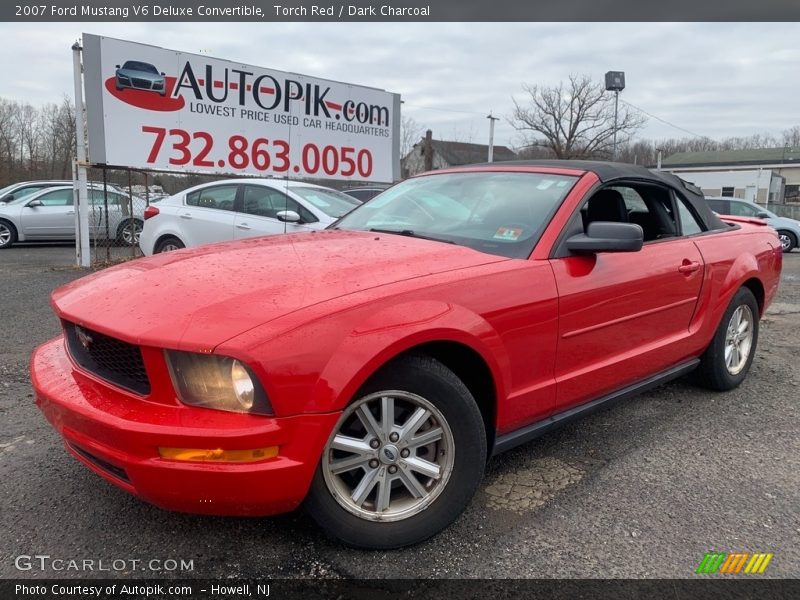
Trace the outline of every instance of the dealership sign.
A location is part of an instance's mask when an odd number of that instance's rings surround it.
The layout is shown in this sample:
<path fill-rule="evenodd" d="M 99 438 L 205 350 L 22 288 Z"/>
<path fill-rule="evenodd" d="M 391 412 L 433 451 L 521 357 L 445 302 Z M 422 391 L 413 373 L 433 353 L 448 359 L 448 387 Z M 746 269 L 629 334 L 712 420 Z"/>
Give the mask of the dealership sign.
<path fill-rule="evenodd" d="M 399 128 L 400 96 L 381 90 L 278 71 L 84 33 L 84 69 L 90 160 L 94 163 L 150 169 L 230 173 L 278 177 L 344 179 L 389 182 L 399 178 Z"/>

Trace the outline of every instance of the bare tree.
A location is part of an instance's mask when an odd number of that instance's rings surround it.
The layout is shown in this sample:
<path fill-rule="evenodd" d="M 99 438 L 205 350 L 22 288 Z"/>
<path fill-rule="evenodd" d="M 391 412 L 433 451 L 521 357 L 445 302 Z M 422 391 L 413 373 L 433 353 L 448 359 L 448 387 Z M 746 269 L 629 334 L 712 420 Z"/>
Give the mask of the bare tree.
<path fill-rule="evenodd" d="M 792 127 L 783 131 L 782 137 L 782 141 L 784 146 L 800 146 L 800 125 L 796 125 Z"/>
<path fill-rule="evenodd" d="M 425 129 L 411 117 L 407 116 L 402 116 L 400 126 L 400 156 L 403 157 L 407 156 L 415 144 L 420 141 Z"/>
<path fill-rule="evenodd" d="M 611 154 L 615 130 L 618 144 L 626 144 L 644 124 L 646 120 L 644 116 L 621 104 L 619 110 L 616 129 L 614 125 L 614 98 L 612 93 L 606 91 L 602 84 L 593 82 L 589 76 L 571 75 L 568 82 L 562 82 L 553 87 L 524 84 L 523 88 L 527 94 L 525 104 L 513 99 L 514 110 L 508 122 L 524 135 L 524 146 L 543 146 L 551 149 L 556 158 L 567 159 L 604 158 Z"/>

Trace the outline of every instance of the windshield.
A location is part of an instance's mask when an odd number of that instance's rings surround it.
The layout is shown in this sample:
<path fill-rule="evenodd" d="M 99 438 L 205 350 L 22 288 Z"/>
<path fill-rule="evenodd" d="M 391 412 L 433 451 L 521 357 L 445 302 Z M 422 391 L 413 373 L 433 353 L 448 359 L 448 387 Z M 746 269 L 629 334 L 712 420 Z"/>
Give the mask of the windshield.
<path fill-rule="evenodd" d="M 134 70 L 156 74 L 158 74 L 157 69 L 153 65 L 146 63 L 135 61 L 128 61 L 123 64 L 123 69 Z"/>
<path fill-rule="evenodd" d="M 301 186 L 290 187 L 290 191 L 299 196 L 304 200 L 330 217 L 337 218 L 341 217 L 360 205 L 359 201 L 341 192 L 334 190 L 321 188 Z"/>
<path fill-rule="evenodd" d="M 397 185 L 359 207 L 335 224 L 336 229 L 375 230 L 438 240 L 467 246 L 482 252 L 515 258 L 527 258 L 549 220 L 577 179 L 571 176 L 530 173 L 483 172 L 434 175 L 411 179 Z"/>

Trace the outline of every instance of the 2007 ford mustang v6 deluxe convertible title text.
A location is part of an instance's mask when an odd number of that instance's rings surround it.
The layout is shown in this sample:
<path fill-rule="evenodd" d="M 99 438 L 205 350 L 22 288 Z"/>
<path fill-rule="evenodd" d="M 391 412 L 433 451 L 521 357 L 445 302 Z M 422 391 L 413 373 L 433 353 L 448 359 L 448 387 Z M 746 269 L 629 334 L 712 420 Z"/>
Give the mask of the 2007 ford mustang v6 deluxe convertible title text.
<path fill-rule="evenodd" d="M 759 319 L 776 293 L 783 258 L 778 235 L 760 220 L 716 216 L 693 187 L 670 175 L 622 164 L 546 161 L 487 165 L 439 171 L 406 180 L 360 206 L 325 231 L 251 239 L 172 252 L 110 268 L 55 290 L 51 302 L 63 325 L 63 335 L 36 349 L 30 368 L 38 405 L 77 459 L 109 481 L 153 504 L 172 510 L 223 515 L 266 515 L 292 510 L 302 503 L 327 533 L 353 546 L 391 548 L 418 542 L 448 526 L 469 503 L 481 479 L 487 457 L 524 442 L 573 417 L 693 370 L 697 382 L 720 391 L 734 388 L 745 378 L 756 350 Z"/>

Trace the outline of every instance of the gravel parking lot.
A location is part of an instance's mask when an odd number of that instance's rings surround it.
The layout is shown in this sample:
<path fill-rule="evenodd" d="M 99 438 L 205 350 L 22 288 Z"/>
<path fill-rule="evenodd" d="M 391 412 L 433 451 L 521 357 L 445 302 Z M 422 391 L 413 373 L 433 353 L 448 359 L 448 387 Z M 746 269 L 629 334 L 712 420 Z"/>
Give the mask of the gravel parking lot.
<path fill-rule="evenodd" d="M 169 513 L 145 504 L 110 485 L 68 456 L 59 438 L 35 407 L 27 372 L 28 355 L 36 345 L 57 334 L 60 328 L 47 302 L 50 290 L 83 274 L 71 266 L 75 253 L 69 245 L 15 247 L 0 252 L 0 281 L 2 285 L 2 340 L 0 347 L 0 530 L 5 534 L 0 554 L 0 577 L 77 577 L 110 575 L 91 571 L 16 570 L 16 556 L 46 554 L 62 559 L 127 560 L 193 560 L 191 572 L 122 569 L 118 574 L 146 577 L 438 577 L 690 577 L 706 552 L 770 552 L 775 554 L 765 576 L 800 578 L 800 417 L 797 407 L 800 391 L 800 251 L 785 256 L 780 296 L 763 320 L 759 350 L 747 381 L 737 390 L 723 394 L 706 392 L 681 379 L 566 427 L 490 461 L 483 486 L 465 514 L 444 533 L 416 547 L 390 552 L 354 551 L 329 542 L 302 512 L 274 518 L 213 518 Z"/>

